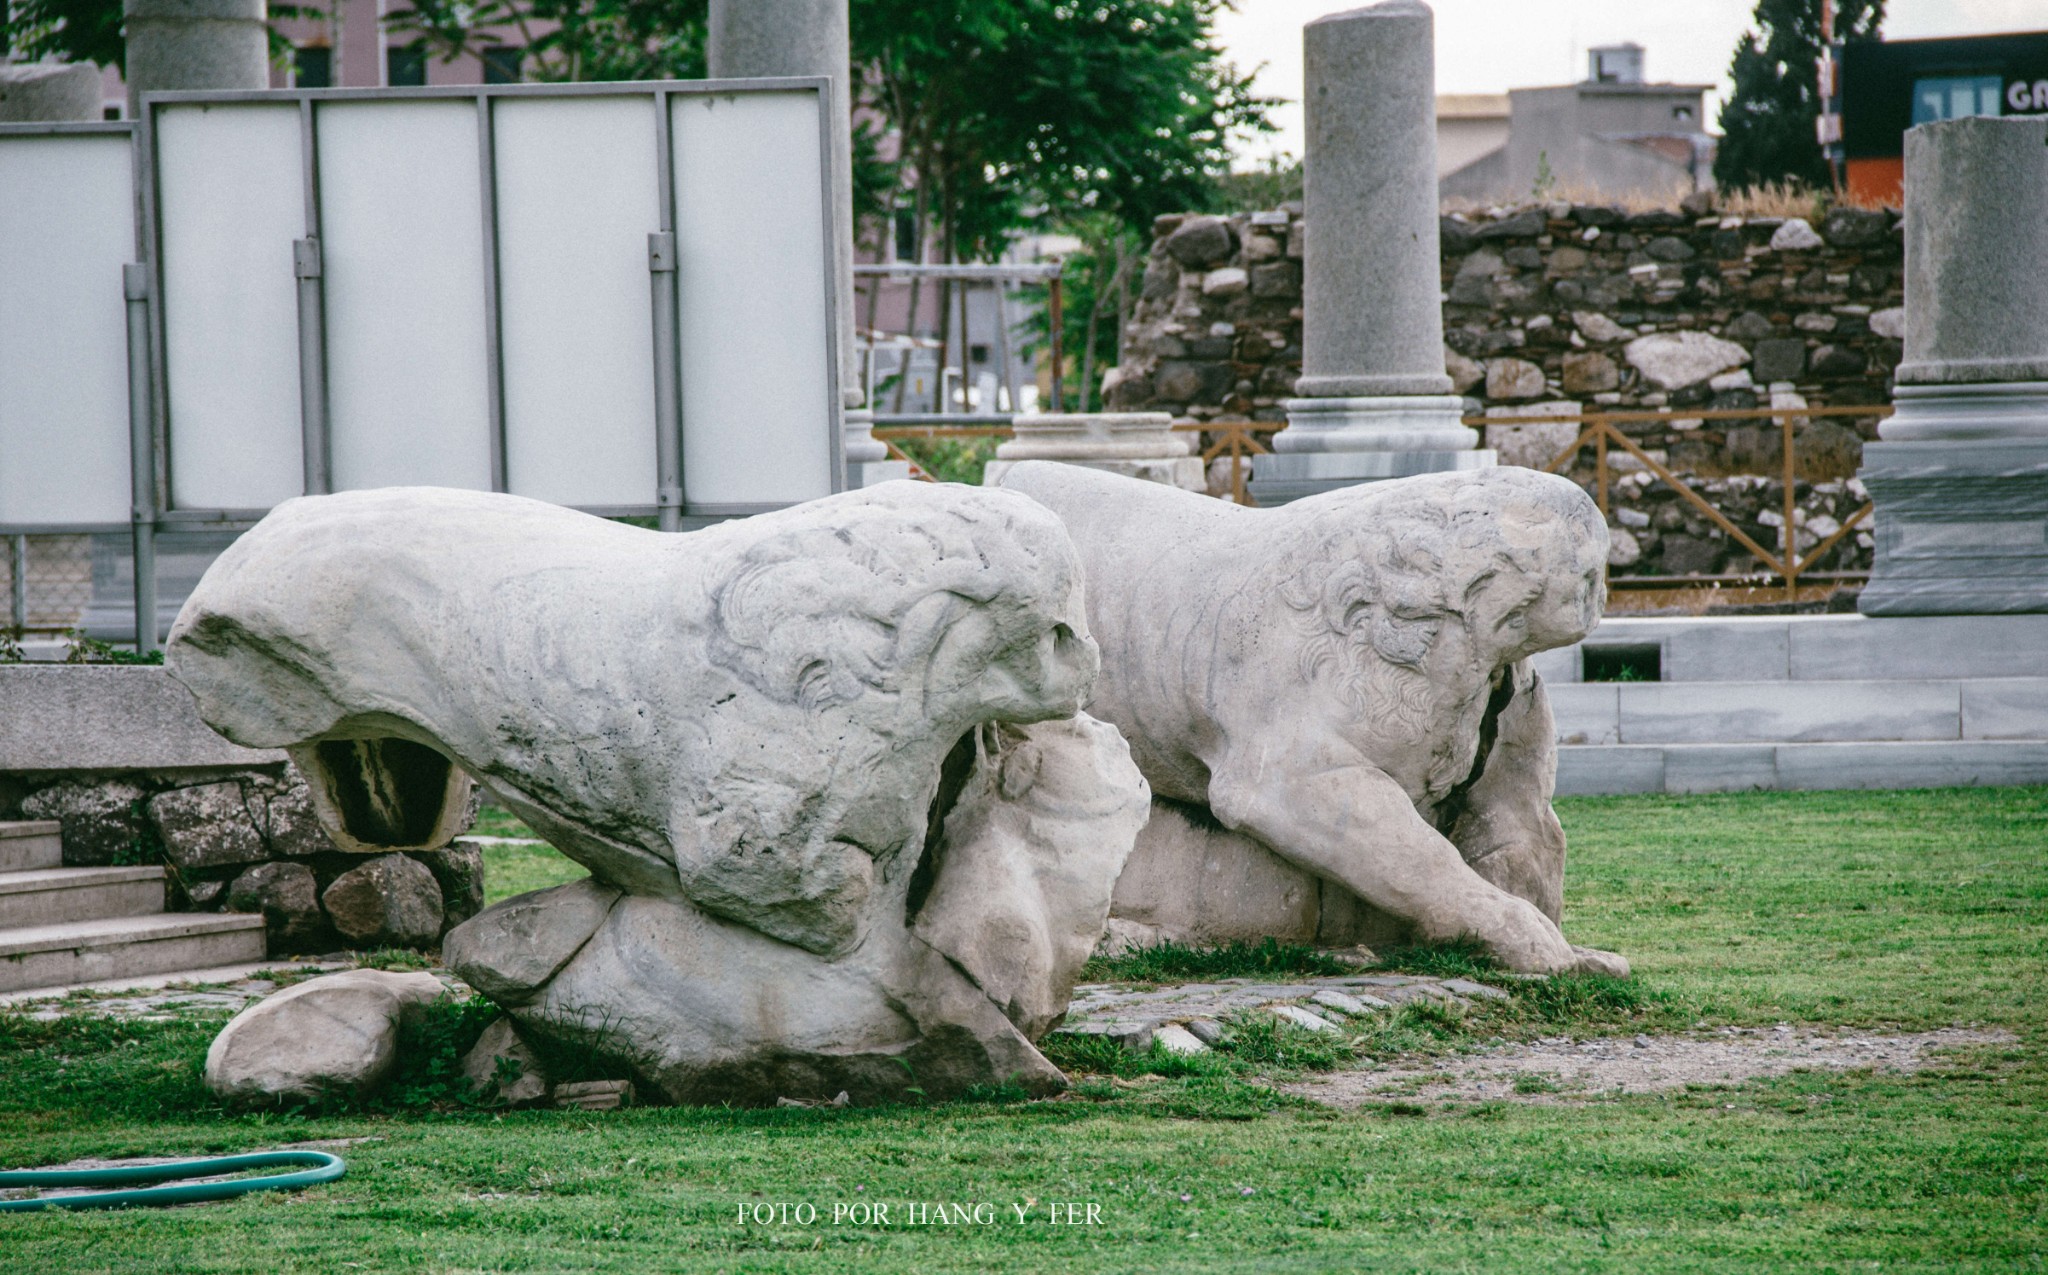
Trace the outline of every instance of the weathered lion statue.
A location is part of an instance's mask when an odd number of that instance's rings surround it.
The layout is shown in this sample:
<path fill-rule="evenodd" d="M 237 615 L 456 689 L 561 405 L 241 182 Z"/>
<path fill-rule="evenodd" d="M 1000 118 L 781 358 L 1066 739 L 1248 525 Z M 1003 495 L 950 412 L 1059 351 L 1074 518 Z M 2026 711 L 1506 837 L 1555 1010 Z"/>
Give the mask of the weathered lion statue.
<path fill-rule="evenodd" d="M 1513 970 L 1627 972 L 1621 957 L 1569 945 L 1559 928 L 1566 840 L 1550 806 L 1556 769 L 1552 715 L 1527 656 L 1583 638 L 1599 620 L 1608 534 L 1595 504 L 1569 480 L 1516 467 L 1446 473 L 1344 489 L 1270 510 L 1251 509 L 1080 467 L 1029 461 L 1000 481 L 1059 514 L 1083 557 L 1090 627 L 1104 658 L 1090 712 L 1119 727 L 1161 804 L 1118 890 L 1115 915 L 1153 923 L 1165 937 L 1219 938 L 1273 930 L 1275 889 L 1301 890 L 1245 857 L 1262 849 L 1392 917 L 1407 936 L 1430 942 L 1472 937 Z"/>
<path fill-rule="evenodd" d="M 221 557 L 191 596 L 172 631 L 165 661 L 216 730 L 245 746 L 288 748 L 339 844 L 372 853 L 437 844 L 474 780 L 592 873 L 588 880 L 498 903 L 446 936 L 449 966 L 534 1031 L 592 1041 L 626 1059 L 652 1090 L 675 1100 L 722 1102 L 945 1091 L 1012 1078 L 1041 1091 L 1064 1082 L 1031 1042 L 1059 1022 L 1079 968 L 1101 935 L 1114 882 L 1148 811 L 1148 793 L 1116 731 L 1079 713 L 1100 663 L 1083 614 L 1079 562 L 1056 518 L 1015 493 L 897 482 L 683 535 L 662 535 L 514 496 L 427 489 L 369 491 L 286 501 Z"/>

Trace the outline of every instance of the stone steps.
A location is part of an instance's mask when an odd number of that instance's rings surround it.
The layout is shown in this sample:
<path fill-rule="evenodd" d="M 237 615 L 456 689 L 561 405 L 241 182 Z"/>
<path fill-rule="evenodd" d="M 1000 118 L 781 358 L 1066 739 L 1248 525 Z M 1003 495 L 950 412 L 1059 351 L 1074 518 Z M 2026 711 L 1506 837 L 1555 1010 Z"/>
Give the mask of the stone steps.
<path fill-rule="evenodd" d="M 1558 796 L 1669 793 L 1998 786 L 2048 783 L 2048 740 L 1970 740 L 1962 741 L 1885 741 L 1794 743 L 1559 746 Z"/>
<path fill-rule="evenodd" d="M 162 913 L 165 905 L 165 870 L 160 866 L 57 868 L 0 873 L 0 935 L 18 928 Z"/>
<path fill-rule="evenodd" d="M 59 867 L 62 862 L 60 824 L 56 821 L 14 821 L 0 823 L 0 873 L 7 873 Z"/>
<path fill-rule="evenodd" d="M 63 867 L 58 822 L 0 822 L 0 993 L 141 978 L 262 961 L 266 953 L 265 921 L 259 914 L 165 914 L 166 870 L 161 866 Z"/>
<path fill-rule="evenodd" d="M 1576 745 L 1791 743 L 1890 741 L 2048 740 L 2048 676 L 1945 680 L 1634 682 L 1569 683 L 1548 687 L 1560 744 Z"/>
<path fill-rule="evenodd" d="M 265 952 L 265 924 L 261 915 L 196 913 L 122 917 L 0 930 L 0 992 L 71 985 L 261 961 Z"/>
<path fill-rule="evenodd" d="M 1583 643 L 1534 657 L 1557 719 L 1560 795 L 2048 784 L 2048 615 L 1889 617 L 1829 616 L 1624 618 L 1605 621 Z M 1634 681 L 1585 681 L 1586 673 L 1605 663 L 1610 677 L 1619 663 Z"/>

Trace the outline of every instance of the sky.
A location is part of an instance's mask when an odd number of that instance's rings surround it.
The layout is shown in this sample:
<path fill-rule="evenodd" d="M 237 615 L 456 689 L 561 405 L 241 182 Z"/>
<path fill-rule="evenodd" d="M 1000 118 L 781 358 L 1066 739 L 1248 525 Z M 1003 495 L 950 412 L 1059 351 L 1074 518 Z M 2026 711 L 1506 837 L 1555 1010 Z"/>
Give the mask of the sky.
<path fill-rule="evenodd" d="M 1646 75 L 1650 80 L 1717 85 L 1708 102 L 1708 125 L 1716 118 L 1734 45 L 1749 23 L 1755 0 L 1432 0 L 1436 16 L 1436 85 L 1438 93 L 1501 93 L 1511 88 L 1569 83 L 1583 78 L 1587 47 L 1632 41 L 1645 47 Z M 1263 64 L 1255 85 L 1263 95 L 1289 100 L 1272 114 L 1281 131 L 1240 146 L 1241 158 L 1255 161 L 1279 152 L 1299 156 L 1302 149 L 1302 76 L 1301 27 L 1318 17 L 1358 7 L 1359 0 L 1236 0 L 1237 10 L 1219 15 L 1216 34 L 1231 60 L 1244 70 Z M 2048 29 L 2048 0 L 1890 0 L 1883 30 L 1887 38 L 1903 39 Z"/>

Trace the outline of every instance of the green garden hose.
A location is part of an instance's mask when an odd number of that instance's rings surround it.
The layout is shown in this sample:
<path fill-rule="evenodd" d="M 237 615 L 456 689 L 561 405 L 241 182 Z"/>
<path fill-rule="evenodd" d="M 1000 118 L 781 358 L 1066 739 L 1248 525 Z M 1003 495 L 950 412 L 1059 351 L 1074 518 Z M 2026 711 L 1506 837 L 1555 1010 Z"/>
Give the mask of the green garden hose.
<path fill-rule="evenodd" d="M 0 1212 L 37 1210 L 47 1208 L 85 1209 L 164 1206 L 222 1200 L 257 1191 L 294 1190 L 338 1179 L 345 1173 L 345 1162 L 332 1154 L 314 1151 L 275 1151 L 146 1165 L 130 1165 L 97 1169 L 0 1171 L 0 1188 L 50 1188 L 127 1185 L 168 1181 L 286 1165 L 314 1166 L 296 1173 L 130 1190 L 99 1191 L 69 1195 L 0 1201 Z"/>

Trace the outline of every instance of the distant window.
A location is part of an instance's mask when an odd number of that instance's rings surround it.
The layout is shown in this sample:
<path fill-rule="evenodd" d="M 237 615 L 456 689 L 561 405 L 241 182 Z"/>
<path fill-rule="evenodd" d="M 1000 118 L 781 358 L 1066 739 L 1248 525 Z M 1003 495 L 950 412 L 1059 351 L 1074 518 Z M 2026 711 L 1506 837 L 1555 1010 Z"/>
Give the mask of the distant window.
<path fill-rule="evenodd" d="M 500 47 L 485 49 L 481 54 L 485 84 L 508 84 L 521 82 L 523 61 L 526 50 L 521 47 Z"/>
<path fill-rule="evenodd" d="M 1997 116 L 2001 114 L 2001 78 L 1995 75 L 1928 78 L 1916 80 L 1914 85 L 1911 121 L 1913 125 L 1969 116 Z"/>
<path fill-rule="evenodd" d="M 971 363 L 985 363 L 989 361 L 991 351 L 989 345 L 978 343 L 971 343 L 969 347 Z"/>
<path fill-rule="evenodd" d="M 918 259 L 918 245 L 917 224 L 915 210 L 910 208 L 898 208 L 894 215 L 894 245 L 895 261 L 915 263 Z"/>
<path fill-rule="evenodd" d="M 391 46 L 387 48 L 387 84 L 391 87 L 414 87 L 427 85 L 425 48 L 414 46 Z"/>
<path fill-rule="evenodd" d="M 116 104 L 103 105 L 102 118 L 107 121 L 117 121 L 123 118 L 123 107 Z"/>
<path fill-rule="evenodd" d="M 1671 107 L 1671 115 L 1673 119 L 1681 121 L 1690 121 L 1694 119 L 1695 113 L 1694 108 L 1689 105 L 1680 104 Z"/>
<path fill-rule="evenodd" d="M 297 86 L 303 88 L 324 88 L 332 86 L 332 49 L 324 46 L 310 46 L 297 48 L 294 53 L 295 79 Z"/>

